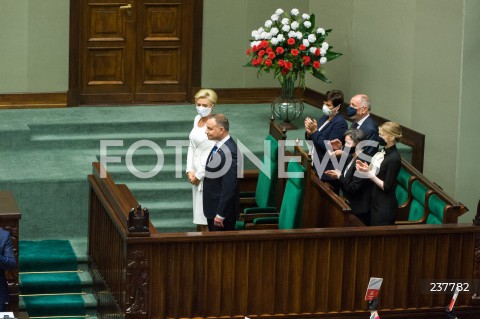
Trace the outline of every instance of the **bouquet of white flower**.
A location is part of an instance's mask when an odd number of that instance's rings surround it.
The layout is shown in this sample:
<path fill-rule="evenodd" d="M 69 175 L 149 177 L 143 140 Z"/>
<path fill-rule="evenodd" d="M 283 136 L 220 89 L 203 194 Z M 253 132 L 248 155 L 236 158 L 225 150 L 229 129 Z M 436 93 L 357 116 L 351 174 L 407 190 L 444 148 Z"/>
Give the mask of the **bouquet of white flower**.
<path fill-rule="evenodd" d="M 340 57 L 343 54 L 331 51 L 333 47 L 328 44 L 325 39 L 331 31 L 331 29 L 326 30 L 322 28 L 315 29 L 315 16 L 312 14 L 300 14 L 299 9 L 292 9 L 290 13 L 286 13 L 281 9 L 277 9 L 270 19 L 265 22 L 264 26 L 252 31 L 250 48 L 246 51 L 249 57 L 249 61 L 245 66 L 258 68 L 259 73 L 274 71 L 274 77 L 279 79 L 282 84 L 285 79 L 289 78 L 295 81 L 300 77 L 300 86 L 305 87 L 305 72 L 308 72 L 317 78 L 325 82 L 331 82 L 324 74 L 324 70 L 323 66 L 328 62 Z"/>

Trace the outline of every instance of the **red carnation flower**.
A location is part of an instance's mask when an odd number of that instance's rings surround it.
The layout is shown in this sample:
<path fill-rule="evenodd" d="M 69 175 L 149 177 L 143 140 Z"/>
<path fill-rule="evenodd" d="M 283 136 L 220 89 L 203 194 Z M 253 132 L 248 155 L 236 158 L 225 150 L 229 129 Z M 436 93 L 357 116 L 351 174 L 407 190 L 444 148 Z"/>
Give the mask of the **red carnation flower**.
<path fill-rule="evenodd" d="M 283 75 L 287 75 L 289 72 L 289 70 L 285 68 L 284 67 L 281 71 L 281 72 Z"/>
<path fill-rule="evenodd" d="M 309 56 L 304 56 L 303 59 L 304 63 L 302 63 L 306 66 L 307 66 L 309 65 L 311 61 Z"/>
<path fill-rule="evenodd" d="M 279 54 L 283 54 L 284 52 L 284 51 L 283 47 L 277 47 L 276 49 L 276 53 Z"/>
<path fill-rule="evenodd" d="M 318 56 L 320 55 L 320 50 L 318 47 L 315 51 L 315 55 Z"/>
<path fill-rule="evenodd" d="M 252 50 L 251 48 L 247 49 L 246 54 L 246 55 L 250 55 L 252 51 Z"/>
<path fill-rule="evenodd" d="M 295 39 L 291 38 L 290 37 L 287 41 L 288 46 L 289 45 L 291 45 L 295 44 Z"/>
<path fill-rule="evenodd" d="M 276 56 L 274 52 L 269 52 L 268 55 L 269 60 L 270 59 L 274 59 Z"/>
<path fill-rule="evenodd" d="M 269 44 L 269 42 L 265 40 L 262 40 L 261 45 L 265 50 L 268 46 Z"/>
<path fill-rule="evenodd" d="M 303 51 L 306 50 L 306 46 L 303 44 L 302 43 L 299 47 L 299 49 Z"/>
<path fill-rule="evenodd" d="M 270 67 L 272 65 L 272 61 L 270 59 L 266 59 L 264 62 L 264 64 L 268 67 Z"/>
<path fill-rule="evenodd" d="M 292 49 L 291 52 L 293 56 L 298 56 L 299 52 L 297 49 Z"/>
<path fill-rule="evenodd" d="M 269 53 L 273 51 L 274 50 L 270 47 L 268 47 L 267 49 L 266 47 L 266 52 Z"/>
<path fill-rule="evenodd" d="M 285 61 L 285 67 L 287 70 L 291 70 L 293 66 L 292 62 Z"/>
<path fill-rule="evenodd" d="M 313 67 L 316 69 L 320 68 L 321 65 L 319 61 L 314 61 L 313 63 Z"/>
<path fill-rule="evenodd" d="M 254 51 L 252 52 L 257 52 L 259 50 L 258 46 L 254 45 L 252 49 Z"/>
<path fill-rule="evenodd" d="M 278 65 L 281 67 L 284 67 L 285 65 L 285 61 L 282 59 L 278 61 Z"/>
<path fill-rule="evenodd" d="M 263 57 L 265 54 L 265 50 L 261 50 L 258 52 L 258 56 L 260 57 Z"/>

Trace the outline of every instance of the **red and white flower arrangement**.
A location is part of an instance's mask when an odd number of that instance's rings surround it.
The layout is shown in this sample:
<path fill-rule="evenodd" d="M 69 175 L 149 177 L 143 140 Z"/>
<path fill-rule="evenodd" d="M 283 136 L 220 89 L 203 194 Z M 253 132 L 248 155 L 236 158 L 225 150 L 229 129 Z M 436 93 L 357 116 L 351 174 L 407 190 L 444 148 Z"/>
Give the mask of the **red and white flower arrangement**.
<path fill-rule="evenodd" d="M 250 48 L 246 52 L 249 57 L 249 61 L 245 66 L 258 68 L 258 74 L 273 72 L 274 78 L 278 78 L 282 84 L 287 78 L 296 81 L 298 77 L 300 81 L 299 86 L 305 87 L 305 73 L 309 72 L 315 77 L 325 82 L 331 82 L 324 74 L 324 65 L 328 62 L 340 57 L 341 53 L 333 52 L 332 47 L 325 40 L 332 29 L 315 28 L 315 14 L 300 14 L 299 9 L 292 9 L 289 14 L 278 8 L 270 19 L 265 22 L 264 26 L 252 31 Z"/>

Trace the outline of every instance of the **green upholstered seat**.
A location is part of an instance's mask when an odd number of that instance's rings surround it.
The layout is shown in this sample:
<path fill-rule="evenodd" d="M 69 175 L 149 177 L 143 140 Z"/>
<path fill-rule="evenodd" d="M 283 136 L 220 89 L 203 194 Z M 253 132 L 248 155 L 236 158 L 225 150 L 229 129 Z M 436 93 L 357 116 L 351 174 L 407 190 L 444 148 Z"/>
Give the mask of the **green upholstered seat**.
<path fill-rule="evenodd" d="M 409 217 L 409 221 L 419 220 L 424 217 L 425 213 L 425 202 L 427 194 L 429 190 L 426 186 L 416 179 L 412 184 L 411 187 L 412 202 L 411 203 Z"/>
<path fill-rule="evenodd" d="M 408 190 L 403 187 L 402 185 L 398 184 L 397 185 L 396 190 L 395 192 L 399 207 L 400 206 L 404 205 L 408 200 Z"/>
<path fill-rule="evenodd" d="M 280 210 L 280 214 L 276 213 L 272 214 L 272 216 L 259 217 L 252 220 L 253 225 L 270 224 L 278 224 L 278 229 L 291 229 L 298 228 L 300 225 L 302 214 L 305 183 L 305 169 L 302 165 L 292 159 L 288 165 L 287 171 L 289 175 L 287 178 L 284 195 Z M 268 212 L 269 208 L 250 208 L 248 211 L 248 215 L 255 214 L 264 214 Z"/>
<path fill-rule="evenodd" d="M 442 224 L 443 222 L 445 209 L 447 206 L 447 204 L 435 194 L 431 194 L 433 195 L 429 196 L 428 203 L 428 208 L 429 212 L 426 223 L 429 224 Z"/>
<path fill-rule="evenodd" d="M 265 162 L 266 167 L 270 166 L 270 177 L 265 174 L 262 170 L 260 170 L 255 194 L 255 201 L 258 207 L 275 207 L 276 201 L 277 188 L 278 180 L 278 142 L 271 135 L 267 135 L 265 142 L 270 143 L 270 154 L 265 158 L 266 164 Z"/>
<path fill-rule="evenodd" d="M 397 177 L 396 198 L 397 196 L 398 205 L 401 206 L 407 203 L 408 199 L 408 192 L 409 182 L 412 175 L 406 170 L 402 167 L 401 168 Z"/>

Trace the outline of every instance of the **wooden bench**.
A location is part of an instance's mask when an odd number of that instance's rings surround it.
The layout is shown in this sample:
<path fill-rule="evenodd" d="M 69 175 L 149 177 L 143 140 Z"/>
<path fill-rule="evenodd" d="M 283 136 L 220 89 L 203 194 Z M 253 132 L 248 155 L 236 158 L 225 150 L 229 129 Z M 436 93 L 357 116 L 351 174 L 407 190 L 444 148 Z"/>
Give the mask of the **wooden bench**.
<path fill-rule="evenodd" d="M 418 170 L 409 163 L 402 159 L 402 167 L 397 179 L 397 199 L 399 199 L 399 209 L 397 219 L 397 224 L 421 223 L 434 224 L 457 223 L 459 217 L 469 210 L 461 203 L 455 200 L 436 184 L 428 179 Z M 406 201 L 404 199 L 406 193 Z"/>

